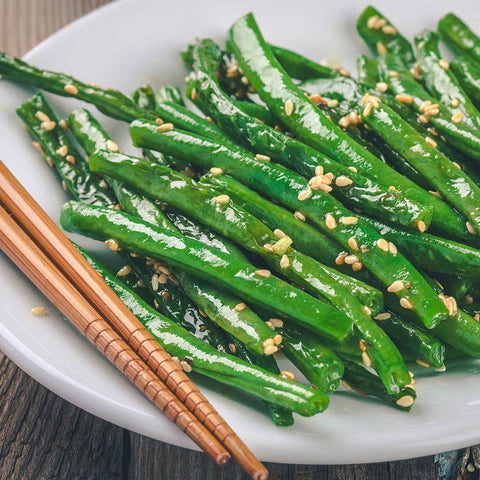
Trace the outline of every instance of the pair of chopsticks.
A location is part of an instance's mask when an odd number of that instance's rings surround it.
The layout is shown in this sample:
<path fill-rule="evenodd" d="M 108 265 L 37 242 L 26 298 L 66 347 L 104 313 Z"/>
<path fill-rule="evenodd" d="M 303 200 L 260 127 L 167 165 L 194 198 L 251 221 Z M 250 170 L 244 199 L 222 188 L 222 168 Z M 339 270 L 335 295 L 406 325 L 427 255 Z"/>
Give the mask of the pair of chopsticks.
<path fill-rule="evenodd" d="M 0 248 L 59 310 L 141 391 L 204 451 L 219 465 L 226 463 L 232 455 L 247 473 L 256 480 L 266 480 L 268 472 L 185 374 L 104 281 L 0 160 Z"/>

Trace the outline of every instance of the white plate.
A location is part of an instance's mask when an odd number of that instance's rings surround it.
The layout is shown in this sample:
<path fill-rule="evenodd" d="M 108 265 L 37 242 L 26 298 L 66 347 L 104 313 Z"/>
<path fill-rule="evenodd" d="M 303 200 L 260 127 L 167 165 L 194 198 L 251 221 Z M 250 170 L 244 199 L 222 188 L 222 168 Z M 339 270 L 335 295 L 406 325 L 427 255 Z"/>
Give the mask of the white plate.
<path fill-rule="evenodd" d="M 147 81 L 158 87 L 161 83 L 182 84 L 185 74 L 178 56 L 179 50 L 194 37 L 211 36 L 222 41 L 227 29 L 236 18 L 250 10 L 254 11 L 265 35 L 270 41 L 296 49 L 318 60 L 327 56 L 336 58 L 352 69 L 357 54 L 367 52 L 355 31 L 355 19 L 365 2 L 356 0 L 331 2 L 300 1 L 290 2 L 245 0 L 232 2 L 217 0 L 170 2 L 145 0 L 116 2 L 90 14 L 57 33 L 31 51 L 25 58 L 36 65 L 73 74 L 86 81 L 93 81 L 128 92 Z M 338 464 L 394 460 L 425 455 L 478 443 L 480 439 L 480 396 L 479 367 L 471 362 L 442 374 L 417 372 L 419 398 L 410 415 L 371 400 L 365 400 L 344 392 L 332 395 L 328 411 L 313 418 L 296 417 L 295 427 L 286 429 L 276 428 L 259 409 L 252 409 L 223 395 L 209 385 L 203 388 L 210 401 L 262 460 L 293 463 Z M 49 315 L 45 317 L 29 316 L 30 308 L 48 303 L 5 257 L 0 255 L 0 347 L 10 358 L 42 384 L 69 401 L 98 416 L 129 429 L 172 444 L 192 448 L 193 444 L 167 420 L 48 305 Z M 61 204 L 68 198 L 59 187 L 54 173 L 40 159 L 14 110 L 34 91 L 2 82 L 0 86 L 0 156 L 50 215 L 57 221 Z M 408 2 L 382 2 L 382 8 L 402 30 L 411 35 L 424 28 L 433 28 L 436 20 L 451 8 L 448 2 Z M 457 1 L 454 5 L 456 11 L 480 31 L 480 12 L 475 2 Z M 107 129 L 123 148 L 128 148 L 127 126 L 99 115 Z M 73 100 L 50 96 L 56 111 L 67 113 L 79 104 Z M 99 245 L 82 240 L 83 244 L 99 250 Z"/>

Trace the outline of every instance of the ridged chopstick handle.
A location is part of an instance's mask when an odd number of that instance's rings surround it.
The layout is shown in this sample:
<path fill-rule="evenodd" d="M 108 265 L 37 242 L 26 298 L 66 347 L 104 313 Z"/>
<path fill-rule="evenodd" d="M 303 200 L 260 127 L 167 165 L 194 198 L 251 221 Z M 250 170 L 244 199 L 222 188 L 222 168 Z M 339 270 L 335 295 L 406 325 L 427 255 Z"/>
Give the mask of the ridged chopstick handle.
<path fill-rule="evenodd" d="M 219 464 L 223 464 L 229 459 L 230 455 L 214 436 L 210 433 L 140 358 L 121 338 L 53 264 L 0 205 L 0 248 L 40 290 L 70 321 L 78 329 L 141 391 L 183 431 Z M 172 375 L 176 373 L 184 375 L 172 361 L 173 366 Z"/>

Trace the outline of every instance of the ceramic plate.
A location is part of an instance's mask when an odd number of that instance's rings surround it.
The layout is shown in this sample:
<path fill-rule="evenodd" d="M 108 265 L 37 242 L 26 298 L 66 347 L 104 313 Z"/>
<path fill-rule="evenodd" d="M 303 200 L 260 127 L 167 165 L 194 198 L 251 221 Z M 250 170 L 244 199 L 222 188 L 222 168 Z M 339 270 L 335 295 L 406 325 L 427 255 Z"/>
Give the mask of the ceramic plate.
<path fill-rule="evenodd" d="M 367 51 L 355 32 L 355 20 L 365 2 L 359 0 L 330 2 L 306 1 L 251 1 L 233 2 L 217 0 L 170 2 L 145 1 L 119 1 L 91 13 L 57 33 L 31 51 L 25 58 L 36 65 L 72 74 L 85 81 L 92 81 L 128 92 L 147 82 L 157 87 L 164 83 L 182 85 L 185 74 L 179 58 L 179 50 L 195 37 L 209 36 L 222 41 L 228 28 L 237 17 L 252 9 L 268 41 L 295 49 L 317 60 L 327 57 L 352 69 L 357 55 Z M 296 417 L 295 426 L 286 429 L 276 428 L 262 411 L 260 401 L 251 408 L 246 405 L 248 399 L 239 392 L 197 379 L 209 400 L 262 460 L 275 462 L 333 464 L 385 461 L 416 457 L 466 446 L 480 442 L 480 370 L 476 363 L 466 363 L 441 374 L 424 369 L 416 374 L 419 399 L 410 414 L 402 413 L 380 403 L 344 392 L 333 394 L 328 411 L 313 418 Z M 165 418 L 49 305 L 45 299 L 4 256 L 0 255 L 0 348 L 25 371 L 60 396 L 97 416 L 139 433 L 183 447 L 194 448 L 193 444 Z M 0 87 L 0 157 L 56 222 L 60 208 L 67 197 L 59 186 L 55 175 L 40 158 L 14 111 L 34 91 L 2 81 Z M 424 28 L 434 28 L 437 19 L 452 8 L 450 2 L 381 2 L 381 8 L 409 37 Z M 480 31 L 480 11 L 476 2 L 458 1 L 454 3 L 455 11 Z M 127 152 L 129 143 L 126 125 L 98 115 L 109 133 Z M 60 116 L 80 105 L 77 101 L 49 96 Z M 44 317 L 31 317 L 29 309 L 46 304 L 50 314 Z M 105 251 L 102 245 L 82 240 L 82 244 L 93 250 Z"/>

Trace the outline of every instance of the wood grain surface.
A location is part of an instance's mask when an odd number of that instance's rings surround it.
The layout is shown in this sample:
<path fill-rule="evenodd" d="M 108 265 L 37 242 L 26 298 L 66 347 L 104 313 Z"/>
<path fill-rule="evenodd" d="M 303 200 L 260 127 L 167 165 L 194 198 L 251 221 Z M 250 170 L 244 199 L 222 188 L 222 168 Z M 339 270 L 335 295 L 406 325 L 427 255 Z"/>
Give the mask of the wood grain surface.
<path fill-rule="evenodd" d="M 125 430 L 91 415 L 63 400 L 37 383 L 0 352 L 0 480 L 41 480 L 45 479 L 66 480 L 86 479 L 91 480 L 243 480 L 247 477 L 233 462 L 219 468 L 203 454 L 168 445 Z M 480 457 L 480 445 L 454 452 L 404 461 L 361 465 L 331 466 L 288 465 L 267 463 L 272 479 L 293 480 L 469 480 L 479 479 Z M 21 56 L 46 37 L 91 10 L 109 2 L 109 0 L 0 0 L 0 49 L 14 55 Z"/>

